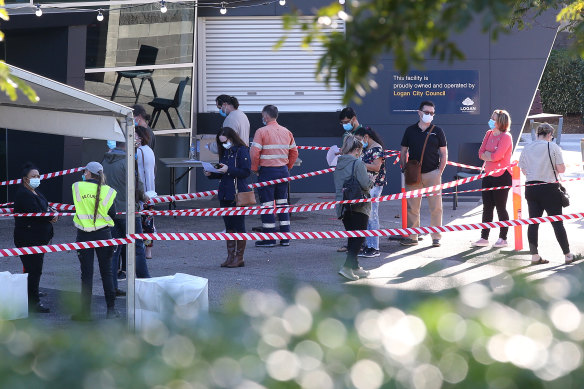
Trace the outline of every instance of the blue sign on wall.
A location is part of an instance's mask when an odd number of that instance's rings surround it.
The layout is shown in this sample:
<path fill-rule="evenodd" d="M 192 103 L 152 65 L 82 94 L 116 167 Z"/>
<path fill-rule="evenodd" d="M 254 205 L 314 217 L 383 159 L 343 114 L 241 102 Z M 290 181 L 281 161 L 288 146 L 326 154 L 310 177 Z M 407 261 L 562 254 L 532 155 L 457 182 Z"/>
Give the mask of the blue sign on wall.
<path fill-rule="evenodd" d="M 409 113 L 417 111 L 420 103 L 426 99 L 434 102 L 438 114 L 480 114 L 479 72 L 475 70 L 437 70 L 433 71 L 412 71 L 403 76 L 396 72 L 391 72 L 390 89 L 390 113 Z"/>

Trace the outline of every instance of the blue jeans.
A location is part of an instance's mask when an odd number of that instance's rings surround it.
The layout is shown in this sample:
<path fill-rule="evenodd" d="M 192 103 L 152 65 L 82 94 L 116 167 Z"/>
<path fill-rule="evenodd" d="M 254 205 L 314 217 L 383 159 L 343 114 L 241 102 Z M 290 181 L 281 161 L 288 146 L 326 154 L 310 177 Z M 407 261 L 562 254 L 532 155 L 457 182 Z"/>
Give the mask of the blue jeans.
<path fill-rule="evenodd" d="M 136 278 L 150 278 L 150 276 L 145 255 L 145 248 L 143 240 L 136 239 L 135 244 L 135 260 Z M 121 246 L 117 246 L 112 258 L 112 270 L 114 289 L 118 290 L 118 281 L 117 277 L 119 265 L 119 260 L 121 255 L 125 260 L 126 252 L 125 244 Z M 112 238 L 121 238 L 126 236 L 126 218 L 114 218 L 114 226 L 112 229 Z M 142 233 L 142 226 L 141 217 L 139 216 L 135 218 L 135 233 L 138 234 Z"/>
<path fill-rule="evenodd" d="M 371 202 L 371 213 L 369 217 L 368 222 L 367 229 L 372 230 L 379 229 L 379 218 L 378 214 L 379 202 Z M 366 247 L 375 249 L 379 251 L 379 237 L 365 237 L 365 243 Z M 380 197 L 383 190 L 383 186 L 375 186 L 370 190 L 370 194 L 372 198 L 376 197 Z"/>
<path fill-rule="evenodd" d="M 288 182 L 260 188 L 258 188 L 258 192 L 261 204 L 273 206 L 274 202 L 279 206 L 288 204 Z M 260 167 L 259 172 L 258 182 L 262 182 L 280 178 L 289 177 L 289 172 L 287 166 L 279 167 Z M 276 232 L 276 219 L 274 214 L 266 214 L 261 216 L 263 232 Z M 277 215 L 280 226 L 280 232 L 290 232 L 290 213 L 281 213 Z"/>

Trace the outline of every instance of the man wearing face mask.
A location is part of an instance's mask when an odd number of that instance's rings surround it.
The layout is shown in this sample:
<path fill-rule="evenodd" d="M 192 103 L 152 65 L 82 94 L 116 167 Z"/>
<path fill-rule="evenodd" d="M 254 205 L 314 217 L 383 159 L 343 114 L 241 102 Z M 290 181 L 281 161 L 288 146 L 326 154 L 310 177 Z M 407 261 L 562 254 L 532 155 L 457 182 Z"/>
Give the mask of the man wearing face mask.
<path fill-rule="evenodd" d="M 340 123 L 344 131 L 341 144 L 343 143 L 346 136 L 350 135 L 354 135 L 357 130 L 362 127 L 358 121 L 356 114 L 353 108 L 349 107 L 344 107 L 340 113 L 339 116 Z"/>
<path fill-rule="evenodd" d="M 256 131 L 251 147 L 251 171 L 259 175 L 258 182 L 262 182 L 282 178 L 289 177 L 289 171 L 293 166 L 298 156 L 298 152 L 293 135 L 290 131 L 277 123 L 278 109 L 273 105 L 266 105 L 262 111 L 262 121 L 264 125 Z M 280 206 L 288 204 L 288 182 L 258 188 L 261 206 L 274 206 L 274 200 L 276 205 Z M 261 215 L 263 232 L 276 232 L 276 223 L 274 214 Z M 280 232 L 290 232 L 290 213 L 279 213 L 278 217 L 280 224 Z M 272 247 L 276 245 L 276 240 L 256 241 L 256 247 Z M 279 241 L 281 246 L 290 246 L 288 239 Z"/>
<path fill-rule="evenodd" d="M 441 178 L 448 159 L 447 143 L 444 131 L 438 126 L 431 124 L 435 114 L 435 105 L 430 101 L 423 101 L 419 107 L 418 113 L 419 121 L 405 130 L 401 143 L 400 165 L 403 171 L 407 161 L 406 157 L 413 160 L 422 161 L 421 170 L 421 183 L 414 185 L 406 185 L 406 191 L 408 191 L 441 184 Z M 420 219 L 421 197 L 407 198 L 407 228 L 420 227 Z M 442 226 L 442 200 L 441 195 L 427 197 L 431 215 L 431 226 Z M 401 244 L 405 246 L 418 245 L 418 234 L 412 234 L 408 238 L 401 240 Z M 436 247 L 440 246 L 441 233 L 432 233 L 432 246 Z"/>

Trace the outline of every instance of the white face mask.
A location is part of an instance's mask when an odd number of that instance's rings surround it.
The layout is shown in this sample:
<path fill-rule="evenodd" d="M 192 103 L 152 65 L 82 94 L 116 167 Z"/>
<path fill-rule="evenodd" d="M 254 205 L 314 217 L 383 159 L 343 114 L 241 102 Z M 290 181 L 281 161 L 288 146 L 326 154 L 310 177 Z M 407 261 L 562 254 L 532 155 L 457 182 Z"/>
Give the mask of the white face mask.
<path fill-rule="evenodd" d="M 30 178 L 29 181 L 29 186 L 34 189 L 38 187 L 39 186 L 41 181 L 40 178 Z"/>
<path fill-rule="evenodd" d="M 422 120 L 423 122 L 428 124 L 432 122 L 433 118 L 433 116 L 428 114 L 423 114 L 422 116 Z"/>
<path fill-rule="evenodd" d="M 232 143 L 228 141 L 222 144 L 222 146 L 226 149 L 230 149 L 232 147 Z"/>

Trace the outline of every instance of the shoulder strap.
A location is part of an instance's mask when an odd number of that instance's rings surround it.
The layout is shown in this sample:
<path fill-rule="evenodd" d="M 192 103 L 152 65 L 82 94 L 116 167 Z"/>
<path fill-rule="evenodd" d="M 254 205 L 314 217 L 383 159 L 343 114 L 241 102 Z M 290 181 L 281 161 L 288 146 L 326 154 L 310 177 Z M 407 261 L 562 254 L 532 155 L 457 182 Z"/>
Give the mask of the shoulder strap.
<path fill-rule="evenodd" d="M 238 193 L 238 181 L 236 176 L 234 179 L 234 184 L 236 196 Z M 237 169 L 237 160 L 239 151 L 239 147 L 236 151 L 235 156 L 235 166 Z"/>
<path fill-rule="evenodd" d="M 550 162 L 552 166 L 552 169 L 554 173 L 555 180 L 558 181 L 557 175 L 556 174 L 555 167 L 551 158 L 550 148 L 550 144 L 549 141 L 547 145 L 548 151 L 548 155 Z"/>
<path fill-rule="evenodd" d="M 424 154 L 428 139 L 435 126 L 436 125 L 432 125 L 425 139 L 425 140 L 422 151 L 420 159 L 420 166 L 422 165 Z"/>

